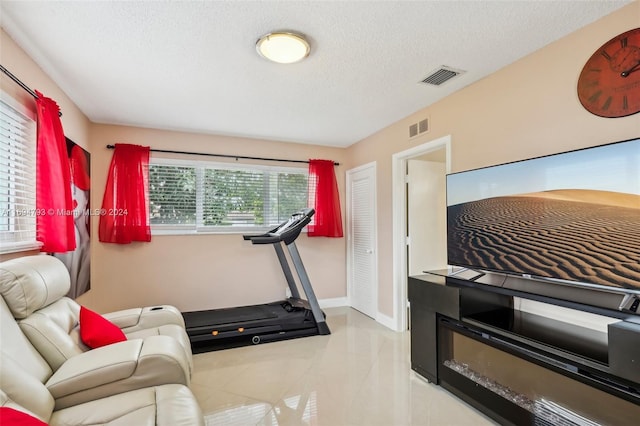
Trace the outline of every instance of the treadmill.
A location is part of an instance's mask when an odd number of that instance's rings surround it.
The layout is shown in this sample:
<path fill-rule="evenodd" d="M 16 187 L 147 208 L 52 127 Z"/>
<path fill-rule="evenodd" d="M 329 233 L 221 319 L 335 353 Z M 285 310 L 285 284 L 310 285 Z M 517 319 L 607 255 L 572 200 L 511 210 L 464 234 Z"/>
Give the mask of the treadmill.
<path fill-rule="evenodd" d="M 257 245 L 273 245 L 292 296 L 285 300 L 259 305 L 211 310 L 188 312 L 183 313 L 187 332 L 189 336 L 193 353 L 199 353 L 248 345 L 315 335 L 329 335 L 330 331 L 317 300 L 295 243 L 303 228 L 310 222 L 315 210 L 311 208 L 305 208 L 293 214 L 289 219 L 267 233 L 259 235 L 243 235 L 243 239 Z M 301 298 L 290 265 L 291 262 L 307 299 Z M 289 260 L 285 254 L 283 246 L 288 250 Z"/>

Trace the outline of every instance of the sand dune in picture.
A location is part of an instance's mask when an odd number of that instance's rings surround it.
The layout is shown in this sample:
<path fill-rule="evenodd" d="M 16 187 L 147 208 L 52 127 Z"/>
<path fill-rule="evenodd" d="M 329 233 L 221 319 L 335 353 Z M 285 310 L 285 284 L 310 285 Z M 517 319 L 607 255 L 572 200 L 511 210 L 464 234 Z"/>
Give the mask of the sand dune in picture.
<path fill-rule="evenodd" d="M 480 268 L 508 271 L 584 282 L 609 286 L 640 289 L 640 195 L 598 191 L 568 189 L 489 198 L 448 207 L 449 236 L 448 245 L 449 257 L 454 264 L 475 265 Z"/>
<path fill-rule="evenodd" d="M 522 194 L 517 195 L 524 197 L 537 197 L 551 199 L 599 204 L 640 209 L 640 195 L 624 193 L 593 190 L 571 189 L 564 189 L 562 190 L 554 190 Z"/>

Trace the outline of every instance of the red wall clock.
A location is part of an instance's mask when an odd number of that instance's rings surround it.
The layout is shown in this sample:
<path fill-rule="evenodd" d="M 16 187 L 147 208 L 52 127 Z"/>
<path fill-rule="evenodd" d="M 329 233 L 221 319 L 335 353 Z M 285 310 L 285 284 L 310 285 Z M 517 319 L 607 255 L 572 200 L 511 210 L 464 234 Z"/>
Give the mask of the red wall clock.
<path fill-rule="evenodd" d="M 636 28 L 620 34 L 610 40 L 600 47 L 587 61 L 579 77 L 577 88 L 579 100 L 586 110 L 598 116 L 610 118 L 628 116 L 640 112 L 640 28 Z"/>

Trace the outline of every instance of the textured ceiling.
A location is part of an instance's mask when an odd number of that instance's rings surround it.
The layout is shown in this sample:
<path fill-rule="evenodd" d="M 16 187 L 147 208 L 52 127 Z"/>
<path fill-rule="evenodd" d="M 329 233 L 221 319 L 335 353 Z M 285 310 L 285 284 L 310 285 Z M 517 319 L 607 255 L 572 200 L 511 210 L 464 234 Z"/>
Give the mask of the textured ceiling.
<path fill-rule="evenodd" d="M 629 1 L 220 1 L 85 1 L 0 1 L 0 25 L 31 56 L 93 122 L 106 123 L 337 146 L 350 145 L 615 10 Z M 310 38 L 312 54 L 300 64 L 284 65 L 267 62 L 255 52 L 255 42 L 262 34 L 282 29 L 300 31 Z M 418 83 L 442 64 L 467 72 L 437 88 Z"/>

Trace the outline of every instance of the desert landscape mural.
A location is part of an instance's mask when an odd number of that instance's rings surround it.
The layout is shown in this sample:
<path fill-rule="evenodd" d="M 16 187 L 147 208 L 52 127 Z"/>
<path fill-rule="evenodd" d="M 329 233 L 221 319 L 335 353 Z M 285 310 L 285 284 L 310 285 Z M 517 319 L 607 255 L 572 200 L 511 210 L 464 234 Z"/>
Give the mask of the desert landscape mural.
<path fill-rule="evenodd" d="M 451 264 L 471 266 L 481 269 L 495 270 L 575 281 L 586 283 L 640 290 L 640 195 L 616 192 L 582 189 L 561 189 L 480 199 L 448 206 L 448 257 Z"/>

